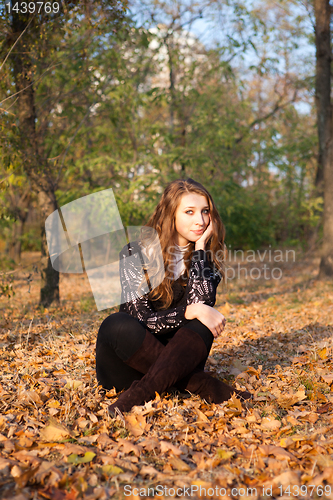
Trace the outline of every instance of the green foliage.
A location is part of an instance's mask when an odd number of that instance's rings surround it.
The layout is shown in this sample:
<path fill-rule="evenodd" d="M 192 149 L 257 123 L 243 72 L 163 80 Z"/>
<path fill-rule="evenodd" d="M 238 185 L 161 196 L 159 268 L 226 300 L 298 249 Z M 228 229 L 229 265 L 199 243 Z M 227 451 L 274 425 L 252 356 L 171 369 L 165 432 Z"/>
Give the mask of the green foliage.
<path fill-rule="evenodd" d="M 275 236 L 274 227 L 272 219 L 272 210 L 266 193 L 260 193 L 253 190 L 247 190 L 243 188 L 239 188 L 232 195 L 226 191 L 223 196 L 219 201 L 221 217 L 226 227 L 226 243 L 232 247 L 247 249 L 255 249 L 265 245 L 272 244 Z"/>
<path fill-rule="evenodd" d="M 0 278 L 0 297 L 7 297 L 8 299 L 14 296 L 15 292 L 13 288 L 13 283 L 14 279 L 12 274 L 3 274 Z M 0 262 L 1 266 L 5 264 L 4 259 L 3 260 L 2 258 Z M 12 265 L 12 262 L 9 264 Z"/>
<path fill-rule="evenodd" d="M 96 307 L 96 304 L 92 296 L 87 298 L 80 298 L 80 306 L 82 311 L 87 312 L 91 312 L 95 311 Z"/>
<path fill-rule="evenodd" d="M 167 182 L 180 177 L 192 177 L 207 187 L 212 194 L 227 230 L 227 245 L 244 249 L 285 242 L 305 242 L 313 229 L 320 224 L 323 201 L 312 194 L 317 143 L 314 114 L 311 109 L 306 119 L 289 97 L 295 89 L 304 93 L 312 91 L 310 73 L 289 74 L 282 89 L 281 67 L 295 54 L 303 34 L 302 18 L 294 18 L 287 1 L 283 15 L 277 6 L 270 5 L 270 10 L 250 10 L 238 2 L 229 4 L 231 29 L 220 44 L 207 48 L 182 28 L 183 21 L 176 19 L 168 25 L 160 23 L 152 29 L 137 26 L 125 12 L 111 12 L 116 3 L 107 0 L 89 4 L 89 16 L 82 5 L 76 5 L 45 23 L 33 25 L 33 30 L 39 29 L 39 39 L 31 47 L 39 140 L 46 164 L 45 170 L 55 185 L 58 204 L 62 206 L 80 197 L 112 187 L 124 226 L 145 224 Z M 0 171 L 3 176 L 13 173 L 11 180 L 0 185 L 0 199 L 3 203 L 0 218 L 0 227 L 9 234 L 15 219 L 13 204 L 7 194 L 11 188 L 18 196 L 27 183 L 22 173 L 23 158 L 16 123 L 14 103 L 9 99 L 8 112 L 0 114 Z M 259 62 L 242 75 L 241 66 L 233 65 L 233 57 L 253 47 Z M 39 235 L 28 226 L 22 240 L 23 250 L 37 250 L 40 244 Z M 7 64 L 0 85 L 1 99 L 14 92 L 13 76 Z M 172 12 L 156 1 L 151 7 L 166 23 Z M 9 20 L 0 16 L 2 26 L 9 31 Z M 284 99 L 282 107 L 273 108 L 282 95 Z M 269 58 L 260 45 L 272 48 Z M 271 24 L 269 15 L 280 24 Z M 5 42 L 0 49 L 5 53 Z"/>
<path fill-rule="evenodd" d="M 11 270 L 12 270 L 15 268 L 15 264 L 14 260 L 10 258 L 5 255 L 1 255 L 0 258 L 0 271 Z M 2 276 L 4 276 L 3 274 Z"/>
<path fill-rule="evenodd" d="M 34 228 L 30 226 L 28 230 L 24 232 L 24 233 L 20 239 L 21 239 L 22 247 L 22 251 L 40 251 L 41 249 L 41 241 L 40 228 L 35 226 Z"/>

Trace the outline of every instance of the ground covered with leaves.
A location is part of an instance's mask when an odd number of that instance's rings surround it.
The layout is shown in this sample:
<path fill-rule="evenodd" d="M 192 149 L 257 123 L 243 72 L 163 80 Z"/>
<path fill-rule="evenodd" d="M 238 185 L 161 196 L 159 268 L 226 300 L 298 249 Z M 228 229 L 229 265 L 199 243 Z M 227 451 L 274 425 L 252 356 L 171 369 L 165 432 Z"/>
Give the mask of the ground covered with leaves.
<path fill-rule="evenodd" d="M 13 280 L 14 297 L 2 299 L 0 310 L 0 499 L 53 499 L 58 500 L 124 498 L 278 498 L 333 498 L 333 283 L 315 281 L 319 259 L 302 255 L 296 261 L 279 265 L 283 272 L 281 279 L 233 279 L 219 292 L 216 307 L 228 318 L 225 333 L 214 343 L 206 369 L 239 388 L 245 388 L 253 394 L 252 402 L 242 404 L 236 397 L 221 405 L 209 404 L 195 396 L 172 393 L 157 396 L 155 400 L 114 419 L 108 415 L 107 407 L 116 398 L 113 390 L 104 395 L 96 383 L 94 351 L 99 324 L 110 311 L 97 312 L 85 276 L 62 275 L 61 280 L 61 306 L 43 310 L 37 307 L 39 285 L 36 267 L 24 267 Z"/>

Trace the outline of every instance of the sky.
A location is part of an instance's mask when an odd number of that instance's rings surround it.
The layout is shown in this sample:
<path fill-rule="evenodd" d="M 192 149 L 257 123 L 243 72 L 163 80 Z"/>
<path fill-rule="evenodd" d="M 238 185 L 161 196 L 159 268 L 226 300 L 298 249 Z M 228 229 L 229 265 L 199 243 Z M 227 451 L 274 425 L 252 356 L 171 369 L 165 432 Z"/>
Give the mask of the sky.
<path fill-rule="evenodd" d="M 187 10 L 182 16 L 182 25 L 197 37 L 207 48 L 224 47 L 234 39 L 240 46 L 232 48 L 237 55 L 230 60 L 232 66 L 245 83 L 247 79 L 251 79 L 264 53 L 267 60 L 267 66 L 273 75 L 284 74 L 286 70 L 286 60 L 282 55 L 286 48 L 293 46 L 292 50 L 287 50 L 288 55 L 289 72 L 298 75 L 301 79 L 314 75 L 315 61 L 315 45 L 309 41 L 313 28 L 310 17 L 302 3 L 295 4 L 291 7 L 292 19 L 287 19 L 290 27 L 285 27 L 286 19 L 284 4 L 273 0 L 265 0 L 265 5 L 272 5 L 264 10 L 262 0 L 244 0 L 246 7 L 236 21 L 232 8 L 224 4 L 219 12 L 205 6 L 205 0 L 203 0 L 193 8 L 196 9 L 194 17 L 197 17 L 198 9 L 203 8 L 203 16 L 190 24 L 188 22 L 192 14 Z M 154 24 L 151 20 L 152 4 L 141 0 L 135 0 L 132 11 L 136 16 L 138 25 L 142 25 L 145 19 L 150 18 L 150 27 Z M 264 19 L 267 25 L 268 37 L 264 38 L 262 34 L 262 26 L 257 24 L 259 28 L 257 36 L 253 27 L 253 18 L 246 13 L 246 9 L 255 14 L 256 18 Z M 313 96 L 305 94 L 304 99 L 294 105 L 299 112 L 306 114 L 310 113 Z M 170 26 L 171 16 L 155 11 L 155 26 L 163 21 Z M 175 5 L 180 5 L 175 1 L 170 0 L 164 3 L 166 9 L 172 10 Z M 232 54 L 226 50 L 222 56 L 225 60 L 229 60 Z M 190 5 L 193 0 L 180 0 L 181 5 Z M 259 55 L 248 41 L 250 36 L 253 43 L 258 49 Z M 299 26 L 306 32 L 306 36 L 299 36 Z M 289 29 L 294 31 L 291 35 Z"/>

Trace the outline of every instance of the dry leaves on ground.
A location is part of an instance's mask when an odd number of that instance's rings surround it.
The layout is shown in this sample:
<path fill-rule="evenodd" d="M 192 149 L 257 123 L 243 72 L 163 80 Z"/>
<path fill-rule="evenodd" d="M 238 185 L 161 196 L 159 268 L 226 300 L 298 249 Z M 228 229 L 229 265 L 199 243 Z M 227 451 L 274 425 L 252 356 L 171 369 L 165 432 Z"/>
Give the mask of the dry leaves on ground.
<path fill-rule="evenodd" d="M 106 410 L 115 399 L 114 391 L 104 394 L 96 384 L 94 368 L 95 341 L 99 325 L 106 313 L 96 313 L 89 297 L 78 303 L 69 294 L 81 296 L 86 282 L 80 278 L 62 277 L 62 307 L 42 311 L 37 308 L 35 290 L 30 297 L 24 287 L 1 309 L 0 454 L 0 497 L 6 499 L 52 499 L 59 500 L 156 497 L 211 498 L 333 498 L 333 353 L 332 348 L 333 288 L 331 283 L 317 283 L 309 273 L 315 270 L 315 262 L 300 263 L 294 268 L 285 269 L 283 280 L 267 283 L 231 283 L 226 295 L 220 293 L 216 306 L 229 317 L 225 333 L 214 345 L 206 367 L 215 375 L 253 393 L 253 403 L 243 405 L 236 397 L 220 405 L 209 404 L 195 396 L 187 397 L 177 394 L 163 395 L 123 416 L 112 419 Z"/>

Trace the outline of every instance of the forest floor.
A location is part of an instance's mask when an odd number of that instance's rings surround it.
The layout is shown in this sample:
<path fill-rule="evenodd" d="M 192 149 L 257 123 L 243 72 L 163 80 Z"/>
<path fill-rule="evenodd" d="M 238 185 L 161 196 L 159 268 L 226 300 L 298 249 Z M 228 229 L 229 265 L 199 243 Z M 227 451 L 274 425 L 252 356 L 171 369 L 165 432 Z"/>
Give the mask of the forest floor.
<path fill-rule="evenodd" d="M 32 264 L 38 255 L 25 254 L 21 271 L 14 275 L 14 297 L 0 299 L 0 498 L 20 500 L 30 499 L 85 500 L 116 498 L 205 498 L 244 499 L 285 498 L 333 498 L 333 283 L 316 281 L 319 258 L 300 254 L 288 259 L 284 251 L 281 263 L 271 255 L 257 255 L 257 263 L 244 256 L 229 263 L 238 275 L 239 263 L 243 269 L 239 279 L 228 279 L 227 286 L 219 288 L 216 306 L 227 318 L 226 331 L 213 345 L 206 368 L 217 377 L 251 392 L 254 400 L 243 404 L 235 397 L 220 405 L 209 404 L 194 395 L 168 394 L 113 420 L 107 413 L 108 405 L 116 399 L 114 391 L 103 394 L 96 383 L 94 354 L 96 338 L 100 322 L 115 309 L 97 312 L 86 275 L 61 275 L 59 307 L 38 308 L 39 281 Z"/>

